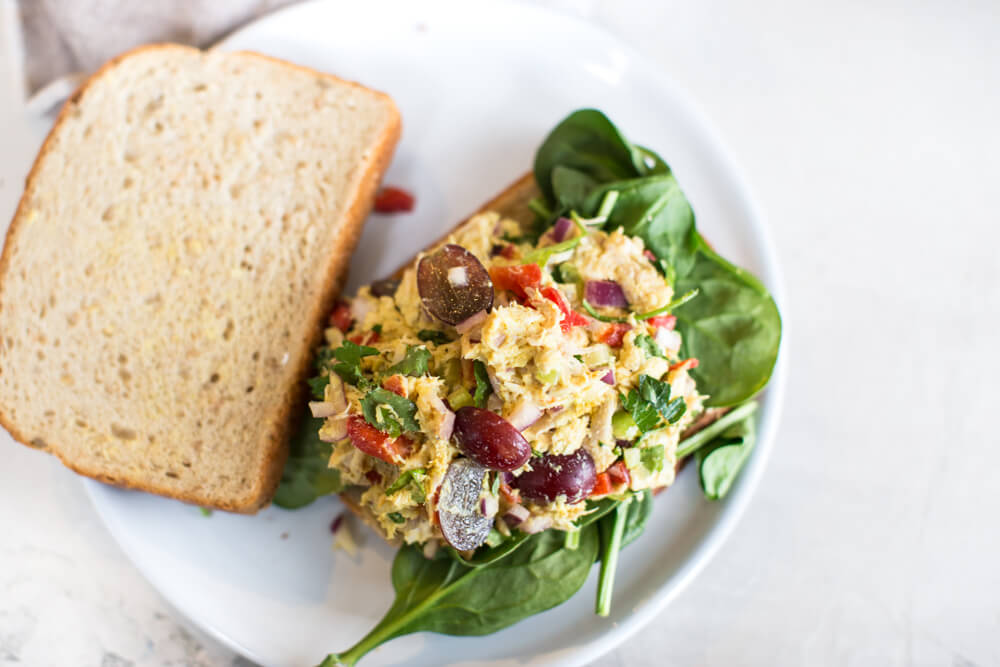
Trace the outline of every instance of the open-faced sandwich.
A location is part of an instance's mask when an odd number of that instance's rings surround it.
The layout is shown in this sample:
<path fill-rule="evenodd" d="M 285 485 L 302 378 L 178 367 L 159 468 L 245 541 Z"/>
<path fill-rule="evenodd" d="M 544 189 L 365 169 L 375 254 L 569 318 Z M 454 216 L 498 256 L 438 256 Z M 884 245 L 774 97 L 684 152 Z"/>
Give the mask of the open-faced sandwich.
<path fill-rule="evenodd" d="M 668 166 L 653 152 L 628 142 L 600 111 L 576 111 L 552 131 L 537 153 L 534 176 L 518 183 L 391 279 L 375 282 L 335 308 L 316 362 L 311 419 L 294 450 L 276 501 L 289 507 L 303 504 L 322 492 L 342 491 L 343 500 L 385 537 L 402 545 L 392 571 L 398 599 L 381 623 L 350 651 L 329 657 L 326 664 L 352 664 L 373 647 L 393 637 L 422 630 L 472 635 L 492 632 L 568 599 L 583 584 L 594 562 L 601 561 L 597 613 L 607 615 L 618 551 L 641 534 L 656 491 L 671 485 L 684 458 L 697 453 L 702 484 L 709 499 L 725 495 L 754 444 L 753 396 L 767 383 L 777 356 L 781 325 L 775 304 L 759 280 L 718 256 L 696 231 L 693 213 Z"/>

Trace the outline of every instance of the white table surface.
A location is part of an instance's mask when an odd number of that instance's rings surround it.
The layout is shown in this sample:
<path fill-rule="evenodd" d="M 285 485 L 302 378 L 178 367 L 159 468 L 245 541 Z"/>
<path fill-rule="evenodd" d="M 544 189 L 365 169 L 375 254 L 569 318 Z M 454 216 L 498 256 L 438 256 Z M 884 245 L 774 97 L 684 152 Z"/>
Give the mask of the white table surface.
<path fill-rule="evenodd" d="M 991 0 L 977 2 L 865 0 L 663 3 L 605 0 L 587 4 L 595 20 L 639 48 L 687 89 L 721 131 L 773 225 L 788 284 L 787 327 L 794 337 L 788 399 L 775 453 L 753 504 L 721 554 L 645 631 L 594 665 L 1000 665 L 1000 434 L 996 423 L 1000 328 L 1000 5 Z M 119 551 L 97 518 L 78 479 L 48 456 L 7 444 L 0 455 L 0 663 L 34 665 L 244 665 L 248 663 L 186 628 Z M 0 103 L 0 150 L 22 150 L 31 139 L 16 132 Z M 6 217 L 25 170 L 0 175 L 0 214 Z"/>

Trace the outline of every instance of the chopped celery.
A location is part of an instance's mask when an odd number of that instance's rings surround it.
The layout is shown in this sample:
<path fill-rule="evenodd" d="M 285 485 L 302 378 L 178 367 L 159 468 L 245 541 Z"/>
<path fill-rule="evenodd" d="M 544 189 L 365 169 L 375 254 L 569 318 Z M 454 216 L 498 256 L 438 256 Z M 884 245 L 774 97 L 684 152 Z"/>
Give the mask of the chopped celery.
<path fill-rule="evenodd" d="M 612 418 L 612 432 L 615 438 L 619 440 L 631 440 L 639 435 L 639 431 L 631 414 L 626 411 L 617 411 Z"/>
<path fill-rule="evenodd" d="M 475 404 L 474 403 L 474 399 L 470 392 L 464 387 L 460 386 L 450 393 L 447 398 L 452 410 L 457 410 L 463 407 Z"/>

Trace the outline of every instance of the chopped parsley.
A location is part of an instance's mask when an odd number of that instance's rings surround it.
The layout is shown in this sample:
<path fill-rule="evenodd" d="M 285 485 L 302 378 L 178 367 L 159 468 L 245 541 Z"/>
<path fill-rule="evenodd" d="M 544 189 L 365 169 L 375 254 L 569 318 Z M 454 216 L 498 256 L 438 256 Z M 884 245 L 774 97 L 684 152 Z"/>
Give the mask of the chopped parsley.
<path fill-rule="evenodd" d="M 428 363 L 431 358 L 431 354 L 426 347 L 407 346 L 406 354 L 402 360 L 387 369 L 384 373 L 386 376 L 396 374 L 415 376 L 419 377 L 428 373 Z"/>
<path fill-rule="evenodd" d="M 686 410 L 686 404 L 682 396 L 671 400 L 670 395 L 671 390 L 669 383 L 664 382 L 647 375 L 640 375 L 638 387 L 633 389 L 626 395 L 619 395 L 623 407 L 628 411 L 639 430 L 644 433 L 657 429 L 662 425 L 662 419 L 671 424 L 677 423 Z"/>
<path fill-rule="evenodd" d="M 371 386 L 371 380 L 363 376 L 360 365 L 362 358 L 379 354 L 378 350 L 372 347 L 359 345 L 346 339 L 342 345 L 332 351 L 332 357 L 337 360 L 329 369 L 337 373 L 343 380 L 360 388 L 365 389 Z"/>
<path fill-rule="evenodd" d="M 482 409 L 486 407 L 487 400 L 493 391 L 486 366 L 482 361 L 476 360 L 474 363 L 474 373 L 476 384 L 476 388 L 473 396 L 476 406 Z"/>
<path fill-rule="evenodd" d="M 413 401 L 382 388 L 374 388 L 361 401 L 362 412 L 366 421 L 378 430 L 386 433 L 393 437 L 397 437 L 404 432 L 420 431 L 420 427 L 415 418 L 417 407 Z"/>
<path fill-rule="evenodd" d="M 406 519 L 398 512 L 393 512 L 386 515 L 392 522 L 398 524 L 402 524 L 406 522 Z"/>
<path fill-rule="evenodd" d="M 411 494 L 411 498 L 418 503 L 424 503 L 426 500 L 426 493 L 424 487 L 424 482 L 427 477 L 425 469 L 418 468 L 404 472 L 385 491 L 385 496 L 390 496 L 409 486 Z"/>
<path fill-rule="evenodd" d="M 635 345 L 646 353 L 647 357 L 657 357 L 666 358 L 662 350 L 652 337 L 644 334 L 643 335 L 637 336 L 635 340 Z"/>

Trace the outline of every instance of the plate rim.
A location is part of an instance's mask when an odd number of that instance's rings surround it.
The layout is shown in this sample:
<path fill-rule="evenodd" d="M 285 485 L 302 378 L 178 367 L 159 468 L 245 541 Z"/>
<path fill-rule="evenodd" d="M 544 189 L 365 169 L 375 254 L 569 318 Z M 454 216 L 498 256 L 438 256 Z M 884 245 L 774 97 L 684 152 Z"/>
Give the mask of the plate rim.
<path fill-rule="evenodd" d="M 767 387 L 756 447 L 737 485 L 727 499 L 716 520 L 682 565 L 656 586 L 652 593 L 615 623 L 581 643 L 563 647 L 553 647 L 552 664 L 577 667 L 612 651 L 645 626 L 688 586 L 716 555 L 746 511 L 757 489 L 774 448 L 784 406 L 789 352 L 789 308 L 783 275 L 771 229 L 762 208 L 753 196 L 744 172 L 718 130 L 687 90 L 635 48 L 597 23 L 577 15 L 517 0 L 495 0 L 491 4 L 496 11 L 522 11 L 573 24 L 572 29 L 597 33 L 626 57 L 630 64 L 642 70 L 643 77 L 657 82 L 696 124 L 703 142 L 723 164 L 723 171 L 731 181 L 730 186 L 751 223 L 748 230 L 760 256 L 762 278 L 779 308 L 782 322 L 782 333 L 779 354 Z M 185 623 L 191 624 L 234 652 L 258 662 L 262 659 L 256 652 L 199 615 L 198 611 L 179 604 L 169 588 L 143 559 L 138 558 L 126 536 L 127 531 L 113 513 L 105 511 L 105 500 L 99 496 L 106 486 L 94 479 L 82 478 L 86 492 L 97 514 L 119 547 L 133 565 Z M 319 6 L 332 4 L 331 0 L 307 0 L 283 7 L 253 20 L 228 34 L 209 48 L 223 50 L 235 50 L 230 44 L 278 17 L 301 12 L 306 15 Z M 461 0 L 436 0 L 434 4 L 467 7 Z M 384 4 L 398 4 L 396 0 L 378 0 Z"/>

